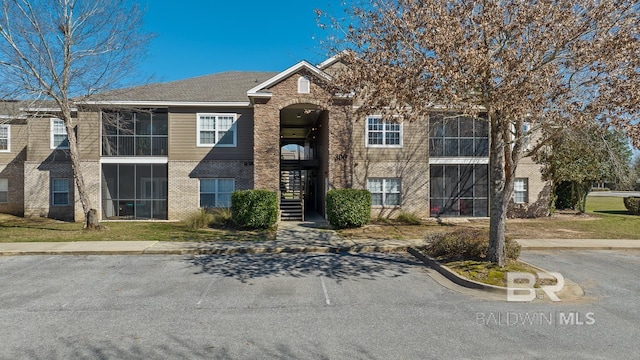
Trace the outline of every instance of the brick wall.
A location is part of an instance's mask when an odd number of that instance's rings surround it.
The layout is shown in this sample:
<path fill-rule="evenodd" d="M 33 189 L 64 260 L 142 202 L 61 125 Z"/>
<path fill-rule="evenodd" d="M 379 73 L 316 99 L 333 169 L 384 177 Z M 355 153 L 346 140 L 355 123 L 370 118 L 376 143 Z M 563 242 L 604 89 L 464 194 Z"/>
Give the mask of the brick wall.
<path fill-rule="evenodd" d="M 245 190 L 253 188 L 254 179 L 253 178 L 254 170 L 250 160 L 244 161 L 233 161 L 224 160 L 220 161 L 169 161 L 168 166 L 168 220 L 180 220 L 185 218 L 191 213 L 199 208 L 199 178 L 235 178 L 235 190 Z"/>
<path fill-rule="evenodd" d="M 74 221 L 74 211 L 73 174 L 70 162 L 55 162 L 25 162 L 24 167 L 25 191 L 24 195 L 25 203 L 24 213 L 26 217 L 47 217 L 60 220 L 70 221 Z M 51 178 L 62 178 L 69 179 L 70 188 L 69 191 L 69 206 L 51 206 Z"/>
<path fill-rule="evenodd" d="M 516 204 L 512 201 L 509 205 L 508 216 L 512 218 L 516 217 L 520 218 L 537 217 L 547 216 L 549 212 L 549 204 L 552 187 L 551 182 L 543 180 L 541 173 L 541 166 L 537 164 L 530 158 L 523 158 L 520 162 L 516 171 L 516 178 L 528 178 L 528 204 Z"/>
<path fill-rule="evenodd" d="M 273 94 L 270 99 L 257 99 L 254 108 L 254 176 L 256 189 L 264 189 L 279 192 L 279 185 L 280 141 L 280 110 L 294 104 L 312 104 L 321 109 L 327 109 L 330 97 L 324 89 L 317 84 L 318 80 L 316 76 L 302 69 L 301 71 L 278 83 L 269 89 Z M 299 94 L 297 85 L 300 74 L 307 76 L 311 81 L 309 94 Z M 329 122 L 333 121 L 334 113 L 331 111 Z"/>
<path fill-rule="evenodd" d="M 4 178 L 8 180 L 8 203 L 0 203 L 0 213 L 5 213 L 20 216 L 24 216 L 24 164 L 21 160 L 6 164 L 0 164 L 0 178 Z"/>
<path fill-rule="evenodd" d="M 417 161 L 398 162 L 394 161 L 377 162 L 364 163 L 358 162 L 354 169 L 355 188 L 367 189 L 367 178 L 397 178 L 401 179 L 401 203 L 399 207 L 381 207 L 377 206 L 372 208 L 372 217 L 396 217 L 399 211 L 412 213 L 417 216 L 425 218 L 429 217 L 429 196 L 428 177 L 429 165 L 428 161 Z"/>

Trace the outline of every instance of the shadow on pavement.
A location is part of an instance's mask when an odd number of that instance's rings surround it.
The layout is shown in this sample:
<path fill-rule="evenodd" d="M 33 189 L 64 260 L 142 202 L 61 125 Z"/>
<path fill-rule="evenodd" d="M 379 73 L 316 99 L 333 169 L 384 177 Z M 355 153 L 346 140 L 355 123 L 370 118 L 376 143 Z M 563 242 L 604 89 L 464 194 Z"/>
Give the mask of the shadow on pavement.
<path fill-rule="evenodd" d="M 105 339 L 92 341 L 64 338 L 57 340 L 57 349 L 14 349 L 15 358 L 39 360 L 65 358 L 78 359 L 209 359 L 226 360 L 248 358 L 265 358 L 288 359 L 304 358 L 313 359 L 326 359 L 330 357 L 329 353 L 335 353 L 336 349 L 316 344 L 308 344 L 301 346 L 296 346 L 294 342 L 290 344 L 276 343 L 267 343 L 261 340 L 253 341 L 250 337 L 239 339 L 240 343 L 235 346 L 230 346 L 225 342 L 210 340 L 208 344 L 197 344 L 191 339 L 168 334 L 165 343 L 149 345 L 150 339 L 143 335 L 132 335 L 123 330 L 123 334 L 117 336 L 116 340 Z M 362 346 L 342 343 L 342 350 L 352 358 L 357 359 L 377 359 L 371 352 Z"/>
<path fill-rule="evenodd" d="M 299 277 L 320 275 L 338 281 L 355 278 L 372 280 L 379 277 L 397 277 L 409 273 L 410 269 L 422 264 L 406 254 L 388 253 L 371 253 L 311 254 L 282 254 L 246 254 L 229 256 L 209 255 L 196 256 L 188 259 L 191 264 L 200 268 L 197 274 L 204 273 L 233 278 L 243 282 L 251 279 L 284 276 Z"/>

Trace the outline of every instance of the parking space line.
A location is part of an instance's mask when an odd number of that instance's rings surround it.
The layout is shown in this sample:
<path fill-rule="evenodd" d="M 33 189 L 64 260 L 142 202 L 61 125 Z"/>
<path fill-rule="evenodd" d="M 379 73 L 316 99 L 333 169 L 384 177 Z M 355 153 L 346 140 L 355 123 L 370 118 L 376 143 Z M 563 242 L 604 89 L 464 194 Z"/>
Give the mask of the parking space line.
<path fill-rule="evenodd" d="M 215 281 L 219 279 L 219 278 L 214 276 L 208 284 L 206 288 L 203 293 L 202 293 L 198 302 L 197 301 L 197 306 L 200 306 L 203 301 L 207 295 L 211 287 Z"/>
<path fill-rule="evenodd" d="M 325 298 L 326 303 L 327 305 L 331 305 L 330 299 L 329 298 L 327 289 L 324 281 L 322 276 L 320 276 L 321 283 L 323 291 Z"/>

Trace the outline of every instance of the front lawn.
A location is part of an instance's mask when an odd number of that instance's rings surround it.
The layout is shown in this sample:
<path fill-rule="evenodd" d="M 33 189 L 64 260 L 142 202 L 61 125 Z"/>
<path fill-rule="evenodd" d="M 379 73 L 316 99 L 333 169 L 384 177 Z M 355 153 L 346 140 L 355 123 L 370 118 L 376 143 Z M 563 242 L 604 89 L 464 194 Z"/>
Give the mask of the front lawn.
<path fill-rule="evenodd" d="M 183 222 L 105 222 L 106 229 L 98 231 L 82 231 L 82 223 L 72 223 L 43 218 L 27 219 L 4 214 L 0 214 L 0 242 L 55 242 L 78 241 L 137 241 L 142 240 L 149 241 L 194 241 L 198 242 L 211 241 L 240 241 L 271 240 L 275 239 L 275 230 L 259 230 L 253 231 L 229 229 L 219 229 L 187 230 Z"/>
<path fill-rule="evenodd" d="M 558 239 L 640 239 L 640 216 L 629 215 L 624 206 L 622 198 L 608 197 L 589 197 L 587 201 L 587 214 L 578 214 L 574 211 L 558 211 L 554 216 L 534 219 L 508 219 L 507 224 L 507 235 L 515 239 L 553 238 Z M 426 221 L 419 225 L 408 225 L 392 221 L 377 221 L 360 228 L 339 230 L 340 235 L 347 238 L 360 239 L 364 238 L 381 239 L 419 239 L 430 233 L 447 232 L 462 228 L 488 228 L 489 224 L 488 220 L 459 221 L 454 218 L 450 219 L 443 218 L 443 223 L 438 223 L 434 221 Z"/>
<path fill-rule="evenodd" d="M 567 211 L 557 212 L 553 217 L 536 219 L 514 219 L 509 221 L 507 227 L 508 234 L 515 238 L 563 238 L 584 239 L 588 238 L 595 239 L 640 239 L 640 216 L 630 215 L 626 210 L 622 198 L 614 197 L 587 197 L 586 214 L 578 214 L 573 211 Z"/>

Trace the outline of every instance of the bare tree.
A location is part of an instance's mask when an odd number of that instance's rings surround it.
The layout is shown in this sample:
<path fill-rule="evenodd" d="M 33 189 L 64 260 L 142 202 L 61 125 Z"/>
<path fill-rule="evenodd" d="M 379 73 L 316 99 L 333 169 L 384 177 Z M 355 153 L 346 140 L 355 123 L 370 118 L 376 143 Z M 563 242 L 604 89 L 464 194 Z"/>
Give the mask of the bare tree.
<path fill-rule="evenodd" d="M 436 108 L 487 118 L 490 130 L 490 260 L 501 265 L 505 262 L 504 240 L 507 206 L 512 195 L 517 162 L 525 155 L 523 122 L 531 123 L 533 131 L 542 127 L 597 121 L 620 130 L 630 137 L 636 147 L 640 147 L 640 128 L 636 120 L 640 118 L 640 6 L 637 1 L 621 0 L 523 0 L 372 0 L 365 2 L 354 0 L 347 4 L 345 18 L 319 12 L 321 25 L 334 30 L 328 41 L 332 52 L 342 52 L 346 66 L 333 77 L 340 93 L 354 92 L 363 110 L 384 109 L 391 113 L 405 112 L 424 117 Z"/>
<path fill-rule="evenodd" d="M 81 119 L 72 117 L 72 112 L 80 104 L 95 94 L 120 86 L 131 77 L 135 66 L 142 58 L 146 44 L 150 37 L 142 32 L 142 11 L 134 2 L 123 0 L 2 0 L 0 18 L 0 73 L 3 79 L 2 91 L 13 98 L 46 101 L 51 102 L 56 109 L 55 115 L 64 121 L 69 140 L 69 152 L 80 201 L 87 220 L 86 227 L 93 227 L 97 225 L 92 205 L 85 186 L 74 128 Z"/>

